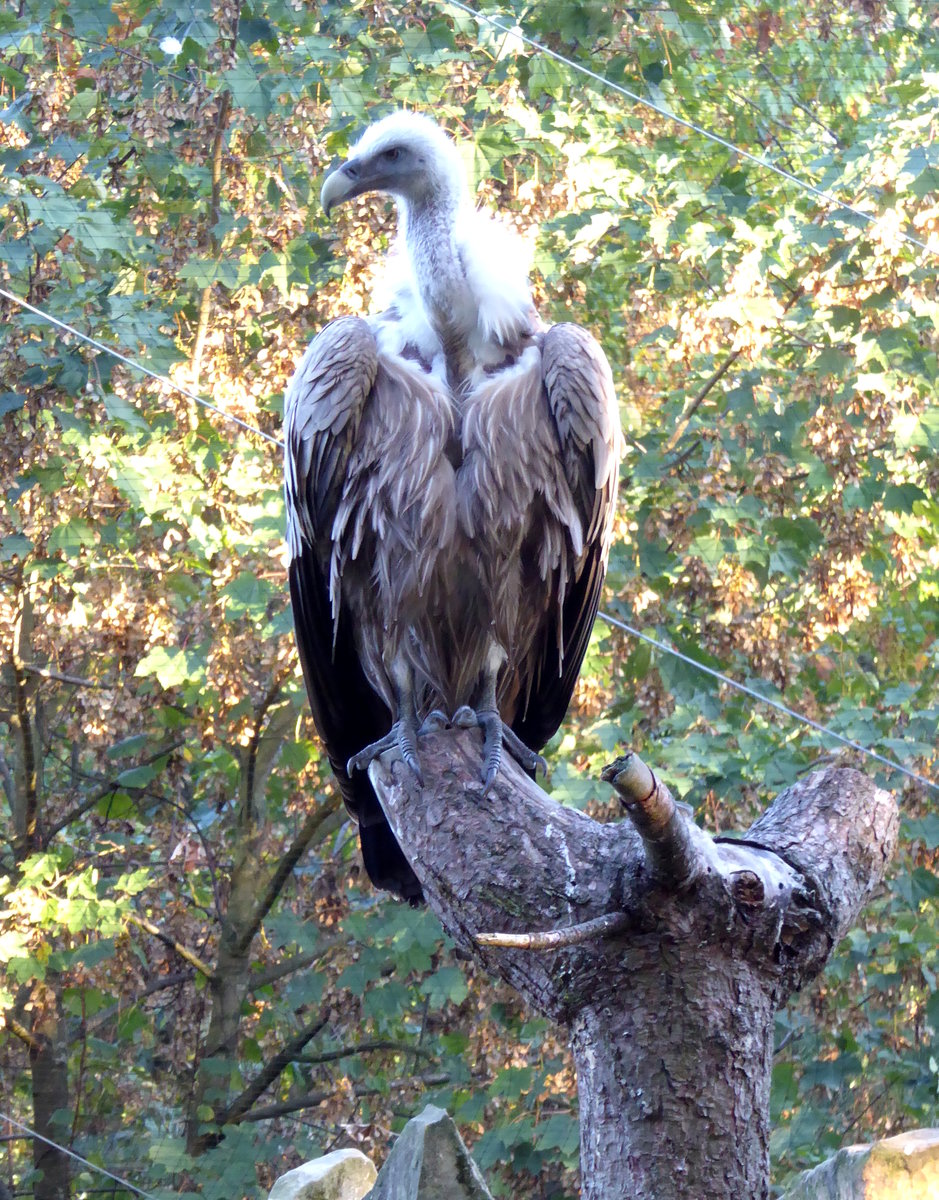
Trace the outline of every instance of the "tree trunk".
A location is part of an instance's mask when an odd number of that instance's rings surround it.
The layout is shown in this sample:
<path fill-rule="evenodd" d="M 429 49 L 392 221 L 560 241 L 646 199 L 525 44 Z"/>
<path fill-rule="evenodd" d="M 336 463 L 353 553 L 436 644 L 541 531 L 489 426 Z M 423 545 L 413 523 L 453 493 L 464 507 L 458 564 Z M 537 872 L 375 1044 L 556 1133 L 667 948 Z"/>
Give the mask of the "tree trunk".
<path fill-rule="evenodd" d="M 404 763 L 387 759 L 372 764 L 370 774 L 386 813 L 445 929 L 488 970 L 513 984 L 535 1008 L 569 1027 L 578 1074 L 581 1103 L 581 1157 L 584 1200 L 755 1200 L 769 1195 L 769 1093 L 774 1014 L 790 994 L 817 974 L 884 871 L 896 840 L 898 821 L 894 800 L 857 771 L 829 768 L 786 790 L 741 840 L 710 838 L 636 757 L 625 756 L 605 771 L 632 819 L 604 826 L 553 801 L 509 760 L 487 799 L 482 796 L 480 739 L 477 731 L 447 730 L 421 738 L 422 787 Z M 483 946 L 477 938 L 488 931 L 510 931 L 517 941 L 548 927 L 567 931 L 544 949 L 512 948 L 510 936 Z M 608 936 L 591 935 L 578 927 L 603 917 Z"/>
<path fill-rule="evenodd" d="M 256 715 L 254 738 L 241 756 L 238 839 L 235 857 L 231 870 L 228 904 L 222 917 L 217 960 L 209 982 L 211 1009 L 204 1047 L 196 1073 L 187 1122 L 187 1151 L 196 1156 L 218 1142 L 220 1126 L 233 1119 L 241 1120 L 246 1110 L 241 1096 L 232 1101 L 229 1094 L 230 1064 L 236 1059 L 245 1005 L 252 978 L 252 945 L 261 925 L 292 875 L 292 871 L 314 840 L 327 836 L 340 806 L 338 796 L 311 811 L 293 840 L 273 866 L 266 861 L 267 819 L 263 801 L 266 782 L 280 749 L 295 719 L 293 707 L 279 700 L 281 681 L 274 680 Z M 314 1020 L 306 1032 L 307 1041 L 320 1026 Z M 243 1094 L 253 1096 L 255 1089 L 248 1083 Z M 277 1075 L 288 1063 L 281 1063 Z"/>
<path fill-rule="evenodd" d="M 67 1051 L 63 1032 L 59 982 L 56 978 L 54 989 L 41 985 L 35 989 L 32 998 L 34 1013 L 29 1053 L 33 1107 L 33 1129 L 43 1137 L 59 1143 L 69 1139 L 68 1124 L 61 1119 L 69 1106 Z M 66 1200 L 70 1195 L 70 1162 L 68 1157 L 54 1146 L 35 1137 L 33 1141 L 33 1166 L 42 1174 L 33 1184 L 33 1200 Z"/>

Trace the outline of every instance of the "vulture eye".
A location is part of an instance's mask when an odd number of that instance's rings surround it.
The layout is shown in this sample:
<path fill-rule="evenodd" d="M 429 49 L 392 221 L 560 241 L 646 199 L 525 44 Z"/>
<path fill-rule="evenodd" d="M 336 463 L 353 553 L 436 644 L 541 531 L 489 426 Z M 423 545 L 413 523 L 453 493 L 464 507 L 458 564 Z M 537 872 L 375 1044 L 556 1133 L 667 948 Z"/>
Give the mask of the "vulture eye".
<path fill-rule="evenodd" d="M 399 158 L 401 151 L 399 147 L 392 147 L 382 152 L 381 157 L 386 161 L 394 161 Z"/>

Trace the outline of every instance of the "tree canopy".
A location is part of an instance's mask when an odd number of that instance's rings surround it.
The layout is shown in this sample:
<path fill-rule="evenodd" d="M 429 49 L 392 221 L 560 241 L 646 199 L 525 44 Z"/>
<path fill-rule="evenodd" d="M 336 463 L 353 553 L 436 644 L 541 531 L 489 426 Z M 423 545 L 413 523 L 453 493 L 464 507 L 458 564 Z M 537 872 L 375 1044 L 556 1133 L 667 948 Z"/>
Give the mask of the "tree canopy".
<path fill-rule="evenodd" d="M 404 105 L 434 114 L 457 137 L 480 204 L 497 210 L 531 245 L 535 293 L 544 318 L 581 321 L 601 340 L 615 372 L 628 448 L 604 611 L 921 775 L 939 780 L 939 296 L 939 17 L 930 6 L 880 0 L 513 5 L 484 10 L 502 29 L 450 3 L 154 0 L 25 0 L 0 12 L 0 287 L 163 378 L 148 376 L 0 295 L 0 680 L 0 1093 L 2 1110 L 156 1195 L 261 1196 L 277 1173 L 335 1145 L 355 1144 L 381 1159 L 393 1131 L 430 1098 L 453 1114 L 496 1194 L 560 1200 L 577 1194 L 577 1096 L 564 1037 L 458 959 L 436 922 L 370 890 L 304 703 L 286 596 L 279 438 L 284 386 L 307 340 L 332 315 L 363 311 L 394 225 L 392 206 L 363 198 L 328 224 L 316 204 L 323 173 L 371 117 Z M 838 950 L 820 985 L 780 1018 L 774 1076 L 774 1164 L 778 1181 L 848 1141 L 930 1122 L 939 1086 L 939 790 L 893 772 L 605 621 L 598 622 L 569 721 L 551 749 L 550 792 L 563 802 L 618 819 L 598 769 L 624 742 L 639 750 L 712 828 L 742 828 L 766 798 L 821 761 L 863 765 L 902 796 L 902 851 L 887 888 Z M 51 1197 L 52 1162 L 36 1180 L 30 1142 L 10 1140 L 2 1170 L 8 1183 Z"/>

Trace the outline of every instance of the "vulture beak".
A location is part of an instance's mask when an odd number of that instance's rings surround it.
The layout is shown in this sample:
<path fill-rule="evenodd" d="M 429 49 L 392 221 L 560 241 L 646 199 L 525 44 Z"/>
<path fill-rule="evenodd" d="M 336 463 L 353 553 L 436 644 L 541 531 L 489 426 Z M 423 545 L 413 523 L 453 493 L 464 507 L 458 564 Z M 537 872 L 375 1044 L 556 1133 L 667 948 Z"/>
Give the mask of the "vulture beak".
<path fill-rule="evenodd" d="M 321 203 L 328 219 L 333 207 L 361 194 L 369 188 L 369 183 L 362 169 L 362 165 L 353 158 L 337 167 L 326 177 L 321 192 Z"/>

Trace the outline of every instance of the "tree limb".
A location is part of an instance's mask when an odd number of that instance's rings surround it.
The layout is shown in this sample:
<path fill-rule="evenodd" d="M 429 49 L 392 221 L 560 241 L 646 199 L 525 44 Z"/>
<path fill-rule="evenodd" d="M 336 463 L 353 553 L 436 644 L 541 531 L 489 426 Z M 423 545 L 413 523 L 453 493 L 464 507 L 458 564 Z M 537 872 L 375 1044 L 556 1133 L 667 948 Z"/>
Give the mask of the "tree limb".
<path fill-rule="evenodd" d="M 731 353 L 713 373 L 683 411 L 677 423 L 664 448 L 664 453 L 667 454 L 674 450 L 684 434 L 693 417 L 710 392 L 729 370 L 743 353 L 743 348 L 739 348 Z"/>
<path fill-rule="evenodd" d="M 317 963 L 331 950 L 346 940 L 338 935 L 328 939 L 317 951 L 294 955 L 269 968 L 265 971 L 252 975 L 249 984 L 249 992 L 255 993 L 289 975 Z"/>
<path fill-rule="evenodd" d="M 252 1105 L 289 1065 L 294 1062 L 304 1046 L 324 1028 L 328 1020 L 328 1012 L 320 1014 L 305 1026 L 262 1068 L 258 1074 L 236 1099 L 229 1105 L 218 1119 L 220 1125 L 237 1123 L 243 1119 Z"/>
<path fill-rule="evenodd" d="M 275 1118 L 316 1106 L 327 1101 L 336 1100 L 336 1090 L 314 1092 L 276 1104 L 262 1107 L 245 1114 L 241 1119 L 242 1122 L 256 1122 Z M 426 1087 L 435 1087 L 450 1082 L 451 1076 L 446 1072 L 430 1072 L 406 1079 L 394 1080 L 389 1083 L 389 1090 L 398 1091 L 417 1084 Z M 352 1089 L 356 1097 L 382 1094 L 382 1089 L 358 1084 Z"/>
<path fill-rule="evenodd" d="M 300 859 L 317 835 L 326 836 L 326 831 L 330 829 L 329 818 L 340 812 L 341 798 L 336 793 L 325 800 L 307 816 L 301 829 L 288 849 L 281 857 L 246 927 L 241 931 L 235 949 L 244 952 L 250 945 L 268 912 L 276 901 Z"/>
<path fill-rule="evenodd" d="M 127 921 L 160 940 L 164 944 L 175 951 L 181 958 L 192 966 L 208 980 L 212 981 L 215 977 L 215 971 L 199 955 L 146 919 L 134 914 L 128 914 Z"/>
<path fill-rule="evenodd" d="M 157 993 L 190 981 L 193 977 L 193 971 L 180 971 L 155 979 L 140 992 L 128 999 L 119 1001 L 96 1015 L 95 1020 L 86 1024 L 83 1030 L 80 1026 L 67 1039 L 68 1044 L 72 1045 L 83 1037 L 93 1036 L 115 1017 L 135 1006 L 148 997 Z"/>
<path fill-rule="evenodd" d="M 4 1017 L 5 1027 L 28 1046 L 31 1051 L 38 1052 L 42 1047 L 42 1043 L 33 1035 L 31 1031 L 14 1017 L 10 1012 L 5 1012 Z"/>
<path fill-rule="evenodd" d="M 571 926 L 552 930 L 527 933 L 480 933 L 474 936 L 480 946 L 536 950 L 557 950 L 600 938 L 613 936 L 627 930 L 633 923 L 631 917 L 624 913 L 611 913 Z"/>
<path fill-rule="evenodd" d="M 373 1040 L 328 1051 L 315 1055 L 300 1055 L 293 1061 L 307 1065 L 320 1065 L 361 1054 L 384 1051 L 398 1051 L 428 1059 L 435 1058 L 434 1052 L 413 1043 L 384 1040 Z"/>
<path fill-rule="evenodd" d="M 120 784 L 115 779 L 101 786 L 97 791 L 70 810 L 61 818 L 49 827 L 45 835 L 47 845 L 55 835 L 80 818 L 114 792 L 125 789 L 126 785 Z M 163 747 L 139 762 L 135 766 L 149 766 L 163 757 L 171 755 L 185 744 L 185 738 L 178 738 L 167 746 Z M 126 787 L 129 792 L 138 790 Z M 156 797 L 162 801 L 163 797 Z"/>
<path fill-rule="evenodd" d="M 114 689 L 116 685 L 89 679 L 56 671 L 30 662 L 22 664 L 23 670 L 40 678 L 57 681 L 72 685 L 91 689 L 110 690 Z"/>
<path fill-rule="evenodd" d="M 681 890 L 691 886 L 697 877 L 705 873 L 712 859 L 710 839 L 699 830 L 687 813 L 679 810 L 669 790 L 635 754 L 628 753 L 602 769 L 601 778 L 613 786 L 643 843 L 647 857 L 656 878 Z"/>

